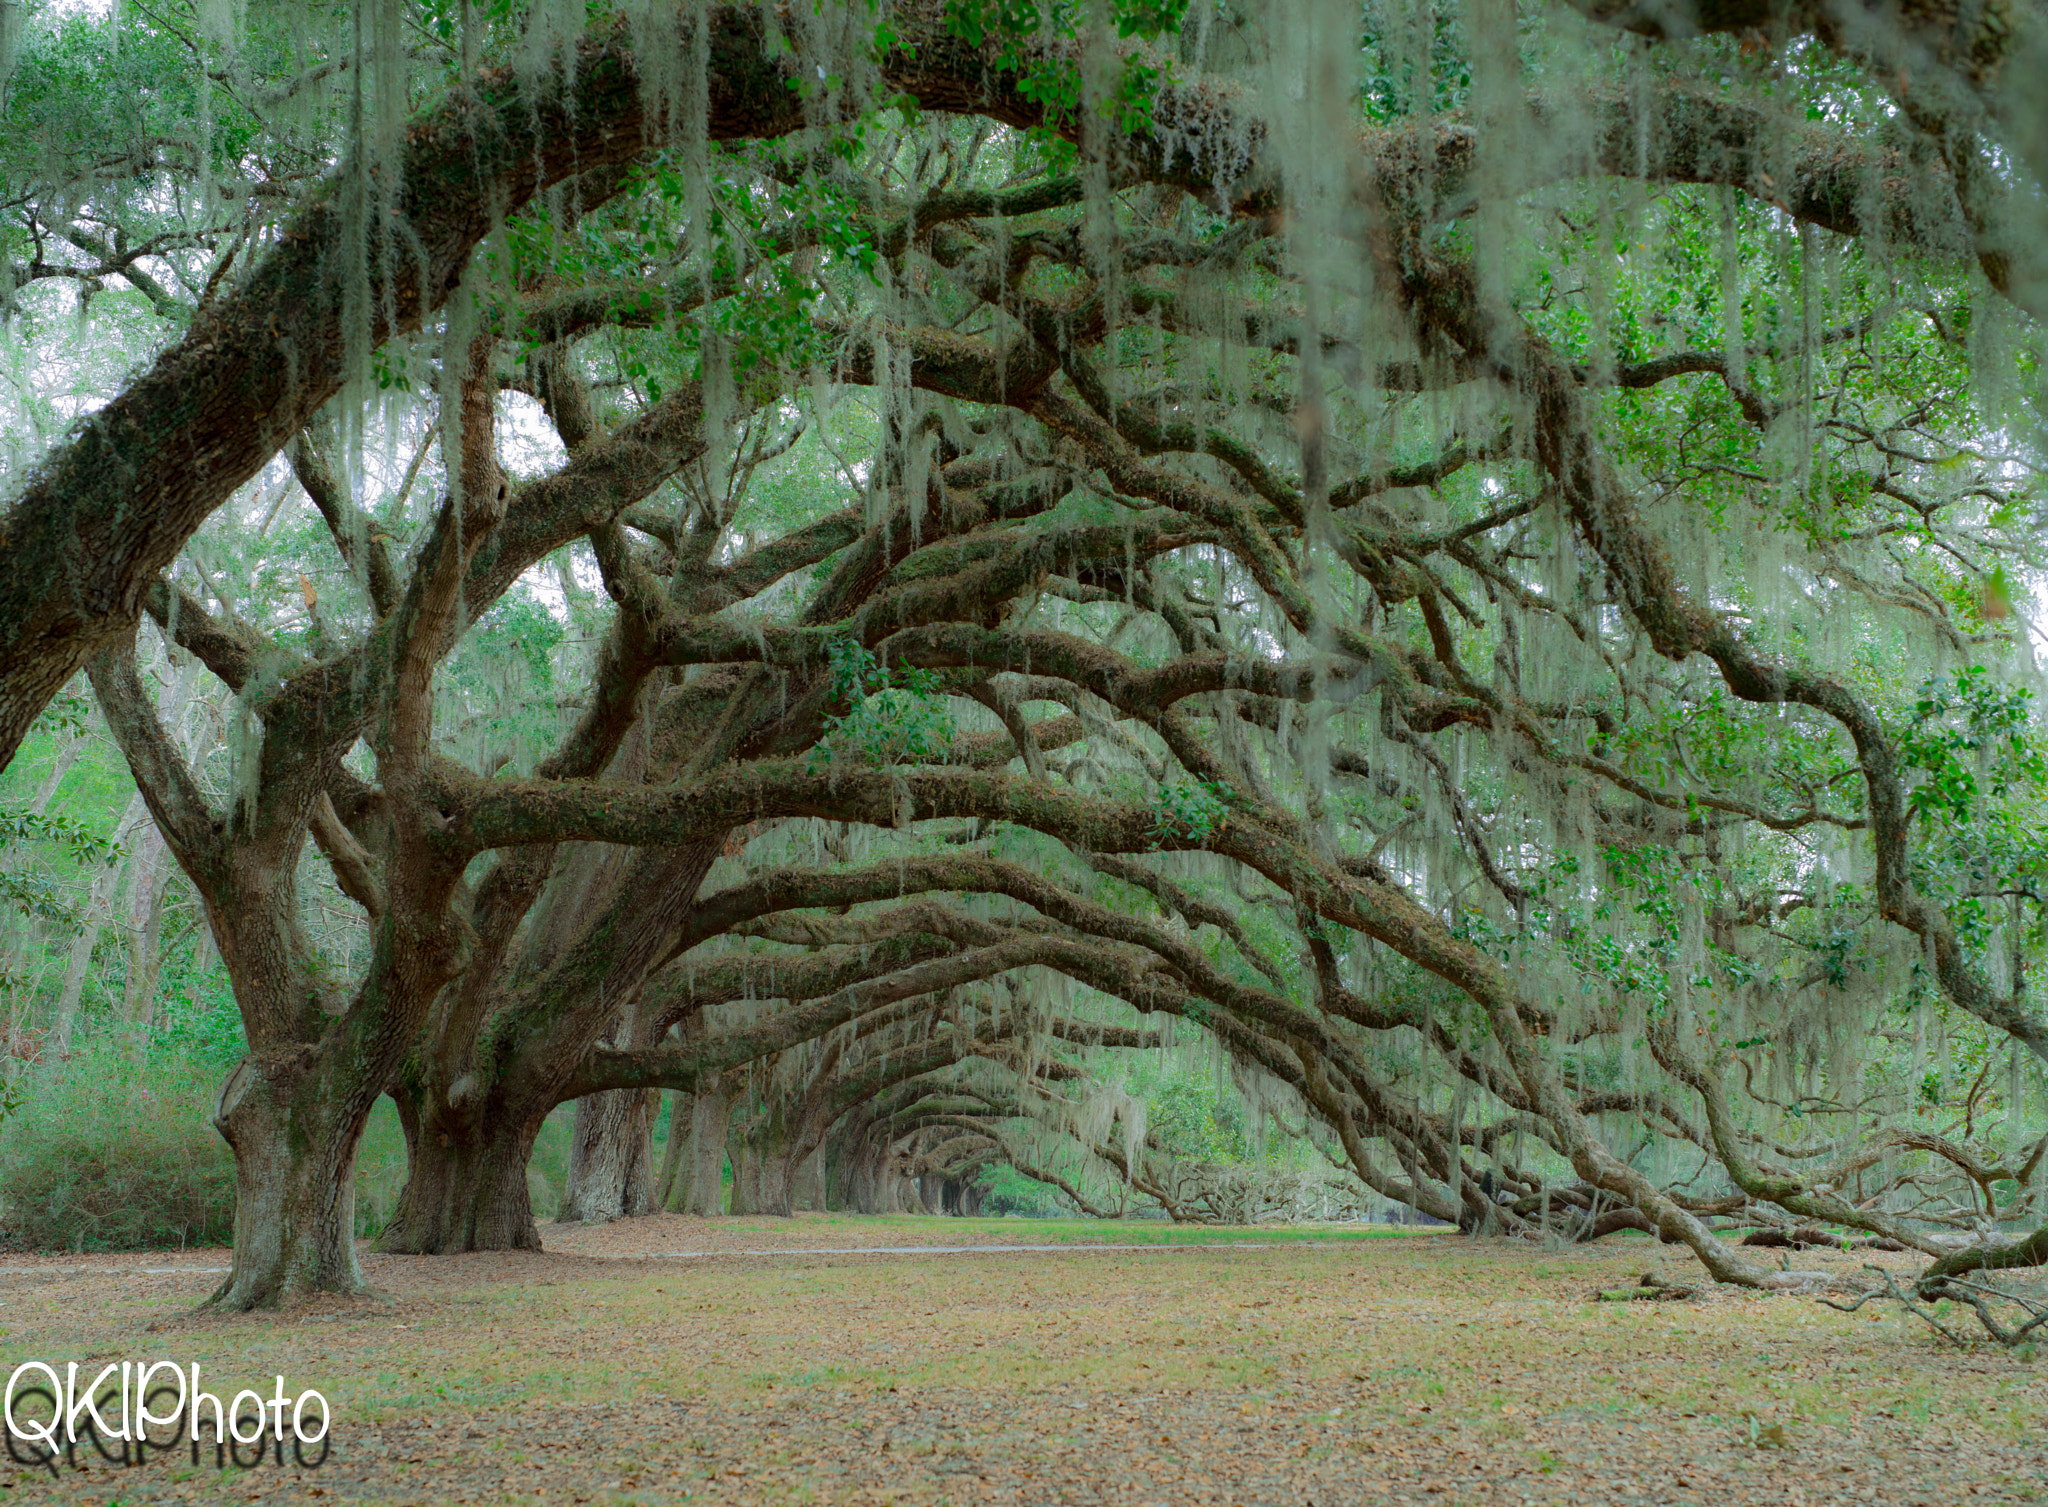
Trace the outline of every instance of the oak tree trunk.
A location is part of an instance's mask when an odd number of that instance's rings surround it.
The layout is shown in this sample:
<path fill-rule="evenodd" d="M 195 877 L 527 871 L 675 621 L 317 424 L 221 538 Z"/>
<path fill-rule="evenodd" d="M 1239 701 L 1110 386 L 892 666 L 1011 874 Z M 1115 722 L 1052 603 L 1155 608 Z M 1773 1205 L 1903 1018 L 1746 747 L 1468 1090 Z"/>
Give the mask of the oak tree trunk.
<path fill-rule="evenodd" d="M 655 1204 L 658 1211 L 679 1212 L 689 1201 L 692 1168 L 690 1124 L 695 1096 L 672 1090 L 669 1094 L 669 1127 L 661 1168 L 656 1180 Z"/>
<path fill-rule="evenodd" d="M 757 1160 L 744 1140 L 736 1133 L 727 1138 L 727 1155 L 732 1171 L 730 1210 L 734 1216 L 757 1214 L 758 1183 Z"/>
<path fill-rule="evenodd" d="M 824 1155 L 823 1150 L 816 1150 L 796 1161 L 789 1175 L 790 1200 L 793 1209 L 823 1211 L 827 1206 L 825 1190 Z"/>
<path fill-rule="evenodd" d="M 656 1212 L 652 1130 L 659 1103 L 659 1091 L 624 1089 L 589 1095 L 577 1102 L 567 1183 L 557 1222 L 605 1223 L 621 1217 L 636 1217 Z"/>
<path fill-rule="evenodd" d="M 316 1293 L 351 1293 L 364 1287 L 354 1247 L 354 1164 L 371 1100 L 334 1093 L 328 1075 L 319 1071 L 277 1072 L 250 1055 L 238 1065 L 222 1088 L 214 1123 L 234 1151 L 237 1193 L 231 1274 L 209 1301 L 214 1306 L 237 1310 L 280 1307 Z"/>
<path fill-rule="evenodd" d="M 377 1242 L 377 1250 L 393 1253 L 436 1254 L 474 1251 L 543 1249 L 532 1211 L 527 1169 L 544 1114 L 532 1115 L 492 1103 L 467 1116 L 430 1103 L 400 1114 L 408 1127 L 409 1175 L 394 1214 Z"/>
<path fill-rule="evenodd" d="M 867 1147 L 856 1147 L 847 1155 L 845 1167 L 845 1200 L 850 1209 L 862 1214 L 875 1215 L 899 1211 L 891 1206 L 893 1176 L 886 1153 L 878 1153 Z"/>
<path fill-rule="evenodd" d="M 792 1214 L 792 1173 L 795 1165 L 810 1149 L 793 1141 L 782 1118 L 772 1112 L 749 1126 L 733 1128 L 728 1147 L 734 1170 L 733 1213 L 787 1217 Z"/>
<path fill-rule="evenodd" d="M 750 1148 L 735 1156 L 735 1212 L 774 1217 L 789 1217 L 793 1212 L 791 1196 L 788 1159 L 773 1148 L 764 1151 Z M 739 1207 L 738 1191 L 743 1185 L 746 1190 L 747 1207 L 742 1211 Z M 744 1181 L 740 1175 L 741 1155 L 746 1168 Z"/>
<path fill-rule="evenodd" d="M 724 1214 L 723 1181 L 727 1126 L 731 1105 L 731 1093 L 720 1084 L 701 1085 L 692 1105 L 689 1154 L 690 1164 L 688 1200 L 682 1211 L 689 1214 L 708 1217 Z"/>

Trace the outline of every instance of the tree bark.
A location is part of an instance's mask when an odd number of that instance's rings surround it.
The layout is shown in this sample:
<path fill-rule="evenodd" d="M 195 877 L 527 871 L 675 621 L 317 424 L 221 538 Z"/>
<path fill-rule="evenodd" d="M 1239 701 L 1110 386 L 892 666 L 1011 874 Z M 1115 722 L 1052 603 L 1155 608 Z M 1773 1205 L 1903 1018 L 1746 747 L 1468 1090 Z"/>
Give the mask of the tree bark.
<path fill-rule="evenodd" d="M 354 1247 L 354 1164 L 370 1101 L 338 1094 L 330 1060 L 296 1072 L 263 1063 L 251 1054 L 232 1072 L 221 1092 L 213 1123 L 234 1150 L 236 1173 L 233 1270 L 210 1303 L 236 1310 L 281 1307 L 317 1292 L 351 1293 L 364 1286 Z"/>
<path fill-rule="evenodd" d="M 827 1205 L 826 1200 L 823 1149 L 817 1149 L 798 1159 L 790 1176 L 790 1196 L 793 1209 L 823 1211 Z"/>
<path fill-rule="evenodd" d="M 409 1111 L 401 1100 L 401 1118 L 408 1123 L 408 1178 L 393 1217 L 377 1241 L 377 1249 L 386 1253 L 433 1254 L 489 1250 L 542 1250 L 542 1244 L 533 1214 L 527 1169 L 544 1115 L 527 1115 L 494 1104 L 473 1115 L 459 1115 L 416 1104 Z"/>
<path fill-rule="evenodd" d="M 728 1135 L 726 1151 L 732 1170 L 730 1210 L 734 1216 L 750 1215 L 762 1212 L 759 1207 L 759 1160 L 741 1133 L 736 1130 Z"/>
<path fill-rule="evenodd" d="M 733 1212 L 786 1218 L 793 1214 L 792 1190 L 797 1165 L 810 1155 L 815 1145 L 802 1135 L 802 1125 L 791 1123 L 790 1106 L 771 1093 L 763 1110 L 734 1124 L 727 1143 L 734 1170 Z"/>
<path fill-rule="evenodd" d="M 885 1193 L 881 1212 L 887 1214 L 922 1214 L 928 1212 L 923 1205 L 920 1187 L 916 1179 L 892 1171 L 884 1174 Z"/>
<path fill-rule="evenodd" d="M 656 1212 L 652 1132 L 659 1102 L 659 1091 L 626 1089 L 585 1096 L 577 1102 L 567 1186 L 557 1222 L 604 1223 L 622 1217 L 636 1217 Z"/>
<path fill-rule="evenodd" d="M 846 1166 L 846 1199 L 849 1207 L 862 1214 L 877 1215 L 902 1211 L 895 1185 L 900 1181 L 894 1171 L 889 1150 L 862 1146 L 853 1149 L 848 1156 Z"/>
<path fill-rule="evenodd" d="M 792 1213 L 789 1160 L 779 1147 L 758 1148 L 735 1136 L 731 1148 L 734 1170 L 733 1213 L 788 1218 Z"/>
<path fill-rule="evenodd" d="M 722 1083 L 700 1085 L 692 1105 L 689 1154 L 690 1164 L 688 1199 L 682 1211 L 706 1218 L 724 1213 L 723 1180 L 727 1124 L 731 1107 L 731 1091 Z"/>
<path fill-rule="evenodd" d="M 672 1090 L 669 1094 L 669 1128 L 661 1169 L 656 1179 L 655 1204 L 657 1211 L 676 1212 L 688 1203 L 693 1163 L 690 1154 L 691 1139 L 689 1125 L 693 1113 L 694 1095 Z"/>

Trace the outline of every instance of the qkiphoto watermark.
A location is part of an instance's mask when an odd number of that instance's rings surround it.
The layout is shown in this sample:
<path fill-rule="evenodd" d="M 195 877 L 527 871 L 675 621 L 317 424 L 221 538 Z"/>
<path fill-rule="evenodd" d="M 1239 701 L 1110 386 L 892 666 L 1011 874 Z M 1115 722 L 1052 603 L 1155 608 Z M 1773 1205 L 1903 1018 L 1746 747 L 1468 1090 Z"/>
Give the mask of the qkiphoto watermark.
<path fill-rule="evenodd" d="M 58 1476 L 61 1470 L 140 1466 L 174 1457 L 193 1467 L 252 1470 L 264 1467 L 318 1469 L 328 1459 L 332 1413 L 326 1398 L 317 1390 L 288 1391 L 283 1375 L 274 1376 L 268 1395 L 253 1389 L 208 1391 L 199 1364 L 134 1360 L 107 1364 L 87 1379 L 89 1368 L 30 1360 L 13 1367 L 5 1388 L 4 1413 L 8 1458 L 16 1465 Z"/>

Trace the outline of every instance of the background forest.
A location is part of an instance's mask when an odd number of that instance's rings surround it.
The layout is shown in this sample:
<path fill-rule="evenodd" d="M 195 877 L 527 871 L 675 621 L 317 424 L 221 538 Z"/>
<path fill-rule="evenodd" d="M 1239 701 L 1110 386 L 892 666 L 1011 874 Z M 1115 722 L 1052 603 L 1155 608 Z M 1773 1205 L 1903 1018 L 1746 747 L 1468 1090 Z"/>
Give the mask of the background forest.
<path fill-rule="evenodd" d="M 1640 1231 L 1689 1248 L 1717 1280 L 1771 1288 L 1805 1279 L 1740 1244 L 1872 1240 L 1928 1258 L 1921 1284 L 2017 1339 L 2048 1307 L 1997 1277 L 2048 1260 L 2042 713 L 2043 119 L 2016 84 L 2048 57 L 2032 6 L 1977 18 L 1816 8 L 1167 3 L 736 7 L 376 0 L 334 5 L 0 4 L 0 163 L 10 760 L 0 777 L 1 1231 L 36 1247 L 234 1242 L 233 1306 L 356 1284 L 355 1235 L 413 1252 L 535 1247 L 540 1219 L 807 1208 L 1143 1212 L 1225 1223 L 1405 1212 L 1552 1244 Z"/>

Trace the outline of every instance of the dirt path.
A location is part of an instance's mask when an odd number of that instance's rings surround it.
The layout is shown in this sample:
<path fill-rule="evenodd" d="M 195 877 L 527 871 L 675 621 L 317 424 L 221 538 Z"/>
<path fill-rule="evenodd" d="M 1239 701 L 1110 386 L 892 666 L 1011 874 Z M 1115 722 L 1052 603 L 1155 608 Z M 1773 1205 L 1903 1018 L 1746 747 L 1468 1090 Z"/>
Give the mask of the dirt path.
<path fill-rule="evenodd" d="M 0 1501 L 204 1501 L 892 1503 L 1604 1503 L 1939 1504 L 2048 1501 L 2048 1373 L 1997 1353 L 1949 1354 L 1896 1320 L 1843 1316 L 1810 1300 L 1720 1292 L 1688 1304 L 1591 1304 L 1587 1295 L 1650 1270 L 1689 1276 L 1677 1257 L 1642 1242 L 1562 1255 L 1435 1236 L 1285 1243 L 1267 1228 L 1165 1251 L 1183 1232 L 1143 1226 L 812 1218 L 789 1221 L 635 1221 L 601 1230 L 548 1229 L 549 1254 L 365 1259 L 378 1299 L 321 1305 L 285 1320 L 183 1318 L 217 1278 L 223 1252 L 0 1260 L 0 1356 L 98 1367 L 123 1358 L 200 1363 L 207 1387 L 320 1388 L 335 1408 L 333 1452 L 319 1470 L 194 1468 L 188 1450 L 124 1468 L 85 1457 L 50 1471 L 1 1462 Z"/>

